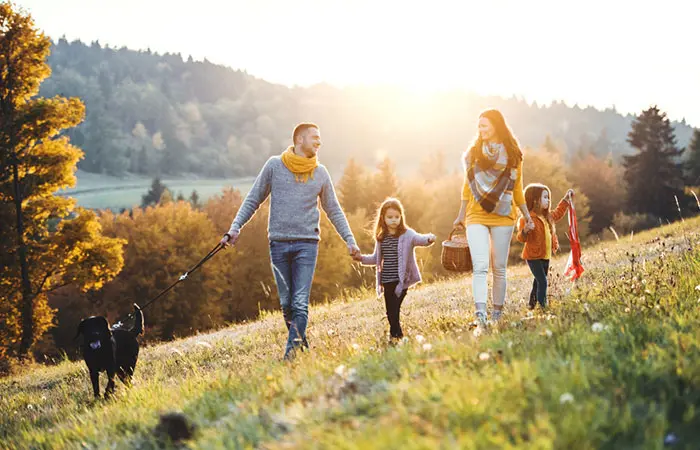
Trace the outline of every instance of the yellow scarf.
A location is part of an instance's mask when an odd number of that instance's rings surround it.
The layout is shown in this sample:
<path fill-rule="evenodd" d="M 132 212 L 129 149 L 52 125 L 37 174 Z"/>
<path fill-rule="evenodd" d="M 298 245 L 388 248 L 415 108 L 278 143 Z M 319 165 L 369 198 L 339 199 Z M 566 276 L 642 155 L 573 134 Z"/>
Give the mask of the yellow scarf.
<path fill-rule="evenodd" d="M 294 153 L 294 147 L 290 146 L 281 154 L 281 159 L 286 168 L 292 172 L 295 176 L 296 181 L 299 182 L 306 183 L 310 177 L 312 180 L 314 171 L 318 166 L 318 161 L 316 156 L 310 158 L 299 156 Z"/>

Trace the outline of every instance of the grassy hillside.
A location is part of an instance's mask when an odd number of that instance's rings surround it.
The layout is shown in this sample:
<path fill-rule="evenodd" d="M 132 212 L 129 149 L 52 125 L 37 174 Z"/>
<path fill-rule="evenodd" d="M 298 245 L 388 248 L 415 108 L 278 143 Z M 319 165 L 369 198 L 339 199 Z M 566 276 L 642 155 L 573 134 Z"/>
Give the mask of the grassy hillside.
<path fill-rule="evenodd" d="M 409 341 L 397 347 L 387 346 L 383 302 L 370 298 L 349 298 L 311 309 L 309 334 L 313 350 L 290 364 L 281 362 L 285 330 L 279 313 L 271 314 L 255 322 L 144 349 L 131 390 L 119 386 L 116 399 L 93 403 L 85 364 L 67 362 L 0 381 L 0 448 L 160 448 L 172 445 L 158 430 L 159 415 L 179 410 L 197 427 L 193 438 L 184 442 L 188 448 L 505 448 L 693 448 L 700 439 L 700 292 L 699 218 L 584 249 L 586 275 L 575 285 L 555 275 L 551 286 L 551 307 L 547 314 L 527 312 L 525 303 L 531 279 L 525 265 L 510 268 L 507 311 L 500 324 L 481 334 L 468 328 L 474 313 L 468 278 L 423 286 L 409 293 L 402 315 Z M 553 273 L 562 273 L 565 254 L 553 261 Z"/>

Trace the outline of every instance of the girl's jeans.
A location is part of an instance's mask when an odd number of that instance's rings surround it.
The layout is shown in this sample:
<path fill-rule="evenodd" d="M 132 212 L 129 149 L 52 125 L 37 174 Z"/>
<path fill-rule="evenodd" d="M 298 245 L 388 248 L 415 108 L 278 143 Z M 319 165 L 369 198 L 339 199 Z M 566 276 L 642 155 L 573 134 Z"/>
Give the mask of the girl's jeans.
<path fill-rule="evenodd" d="M 527 260 L 528 265 L 534 277 L 532 290 L 529 298 L 536 296 L 537 301 L 543 308 L 547 306 L 547 295 L 548 281 L 547 277 L 550 261 L 546 259 L 540 259 L 536 260 Z"/>

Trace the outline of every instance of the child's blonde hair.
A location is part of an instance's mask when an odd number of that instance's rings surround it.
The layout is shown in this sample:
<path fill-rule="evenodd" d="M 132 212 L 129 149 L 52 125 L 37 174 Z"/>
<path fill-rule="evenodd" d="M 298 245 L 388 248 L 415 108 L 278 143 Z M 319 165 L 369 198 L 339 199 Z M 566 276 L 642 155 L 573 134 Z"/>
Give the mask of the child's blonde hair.
<path fill-rule="evenodd" d="M 549 225 L 551 233 L 555 234 L 555 224 L 551 217 L 552 194 L 548 186 L 538 183 L 531 183 L 524 189 L 524 194 L 528 211 L 533 212 L 544 217 Z M 542 209 L 540 202 L 543 191 L 547 191 L 549 195 L 550 200 L 547 210 Z"/>
<path fill-rule="evenodd" d="M 378 241 L 382 241 L 387 234 L 389 234 L 387 225 L 384 220 L 384 215 L 388 209 L 394 209 L 398 211 L 400 215 L 400 221 L 397 232 L 397 236 L 399 236 L 406 232 L 407 228 L 405 221 L 404 207 L 399 200 L 395 198 L 388 198 L 378 207 L 375 222 L 375 239 Z"/>

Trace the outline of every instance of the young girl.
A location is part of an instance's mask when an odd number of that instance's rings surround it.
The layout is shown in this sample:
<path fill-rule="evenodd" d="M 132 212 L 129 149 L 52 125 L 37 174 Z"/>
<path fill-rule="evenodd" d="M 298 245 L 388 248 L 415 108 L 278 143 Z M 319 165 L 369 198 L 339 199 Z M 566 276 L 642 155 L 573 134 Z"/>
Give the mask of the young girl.
<path fill-rule="evenodd" d="M 377 295 L 384 293 L 387 315 L 390 326 L 390 335 L 392 339 L 399 339 L 403 337 L 399 318 L 401 305 L 409 287 L 421 281 L 421 276 L 416 262 L 414 246 L 429 246 L 437 240 L 434 234 L 421 234 L 408 227 L 405 222 L 403 207 L 399 200 L 392 198 L 387 198 L 379 208 L 376 216 L 375 237 L 375 246 L 374 253 L 370 255 L 363 254 L 356 258 L 365 266 L 376 266 Z"/>
<path fill-rule="evenodd" d="M 527 186 L 524 192 L 527 208 L 534 220 L 534 227 L 526 225 L 525 218 L 519 218 L 517 240 L 525 244 L 521 257 L 526 260 L 534 277 L 533 286 L 530 294 L 529 309 L 535 308 L 537 301 L 544 309 L 547 305 L 547 296 L 549 262 L 552 256 L 558 249 L 559 245 L 555 230 L 555 223 L 563 218 L 569 207 L 574 191 L 569 189 L 554 211 L 550 211 L 551 190 L 546 186 L 541 184 L 534 183 Z"/>

